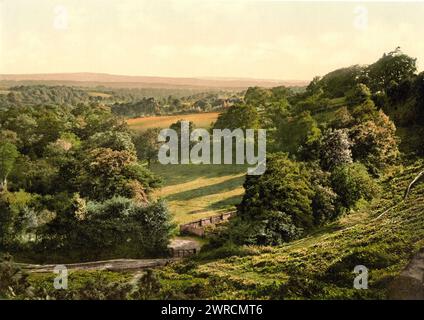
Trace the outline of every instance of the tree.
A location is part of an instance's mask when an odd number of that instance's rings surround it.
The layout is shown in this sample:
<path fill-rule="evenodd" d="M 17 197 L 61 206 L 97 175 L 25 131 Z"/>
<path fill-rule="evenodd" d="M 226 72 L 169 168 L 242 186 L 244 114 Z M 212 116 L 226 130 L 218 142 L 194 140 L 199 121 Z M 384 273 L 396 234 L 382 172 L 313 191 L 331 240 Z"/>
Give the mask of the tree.
<path fill-rule="evenodd" d="M 136 157 L 134 153 L 127 151 L 117 151 L 107 148 L 98 148 L 91 151 L 83 162 L 77 181 L 78 187 L 83 197 L 87 197 L 94 200 L 108 199 L 116 195 L 122 195 L 127 192 L 126 185 L 128 183 L 128 179 L 124 176 L 125 167 L 135 163 L 136 161 Z"/>
<path fill-rule="evenodd" d="M 156 256 L 166 256 L 168 252 L 168 245 L 175 226 L 172 222 L 172 217 L 163 202 L 140 203 L 128 198 L 117 196 L 101 201 L 87 201 L 75 194 L 71 202 L 71 206 L 67 206 L 58 216 L 58 217 L 47 225 L 45 234 L 47 239 L 42 245 L 54 252 L 55 248 L 72 251 L 81 259 L 94 259 L 129 256 L 137 257 Z"/>
<path fill-rule="evenodd" d="M 284 223 L 288 223 L 286 215 L 291 218 L 293 226 L 307 230 L 313 226 L 312 200 L 314 193 L 309 174 L 307 169 L 300 163 L 289 160 L 286 155 L 278 153 L 268 157 L 267 162 L 267 170 L 262 176 L 247 176 L 245 183 L 244 182 L 245 193 L 242 201 L 238 207 L 238 214 L 242 220 L 253 221 L 259 222 L 268 220 L 268 214 L 272 215 L 274 223 L 281 218 Z M 268 225 L 268 231 L 276 231 L 279 227 Z M 279 235 L 284 238 L 282 234 Z"/>
<path fill-rule="evenodd" d="M 183 119 L 181 119 L 176 122 L 172 124 L 171 124 L 169 128 L 176 131 L 178 135 L 179 138 L 181 138 L 181 125 L 183 121 L 187 121 Z M 196 127 L 194 123 L 195 122 L 190 121 L 189 124 L 189 132 L 192 132 Z"/>
<path fill-rule="evenodd" d="M 331 98 L 336 98 L 345 96 L 346 92 L 356 85 L 361 79 L 363 75 L 364 71 L 364 67 L 357 65 L 355 65 L 350 67 L 338 69 L 327 74 L 321 79 L 319 83 L 323 90 L 326 97 Z"/>
<path fill-rule="evenodd" d="M 334 117 L 330 124 L 331 128 L 338 129 L 347 128 L 351 126 L 353 121 L 353 118 L 351 114 L 346 106 L 339 108 L 336 112 L 335 111 Z"/>
<path fill-rule="evenodd" d="M 269 101 L 272 96 L 272 91 L 268 89 L 257 87 L 249 87 L 246 92 L 244 98 L 245 103 L 256 107 L 263 107 L 266 105 L 267 101 Z"/>
<path fill-rule="evenodd" d="M 346 96 L 346 100 L 349 105 L 352 106 L 361 104 L 371 98 L 371 92 L 367 86 L 364 84 L 360 83 L 356 85 L 352 89 L 347 92 Z"/>
<path fill-rule="evenodd" d="M 88 147 L 93 149 L 98 148 L 109 148 L 116 151 L 126 151 L 133 152 L 135 151 L 135 147 L 132 141 L 131 136 L 128 132 L 124 132 L 112 130 L 110 131 L 100 132 L 96 133 L 88 139 L 87 144 Z"/>
<path fill-rule="evenodd" d="M 385 92 L 388 88 L 392 81 L 399 84 L 403 80 L 412 77 L 417 70 L 416 63 L 417 59 L 410 57 L 402 52 L 399 47 L 393 51 L 385 54 L 376 62 L 367 67 L 366 72 L 366 79 L 372 92 L 376 92 L 381 91 Z"/>
<path fill-rule="evenodd" d="M 378 186 L 369 175 L 365 166 L 359 163 L 353 163 L 349 164 L 344 164 L 339 166 L 334 169 L 331 175 L 331 182 L 333 190 L 337 193 L 339 206 L 345 209 L 349 209 L 355 206 L 360 199 L 371 200 L 378 194 L 379 190 Z"/>
<path fill-rule="evenodd" d="M 339 165 L 348 163 L 352 163 L 352 154 L 351 149 L 352 143 L 349 137 L 347 129 L 339 129 L 333 130 L 329 129 L 324 135 L 322 139 L 321 150 L 321 163 L 322 167 L 326 170 L 330 170 Z"/>
<path fill-rule="evenodd" d="M 354 160 L 359 160 L 367 164 L 371 168 L 380 169 L 389 164 L 393 164 L 395 160 L 399 157 L 399 153 L 398 146 L 399 140 L 396 134 L 396 126 L 384 112 L 380 110 L 371 119 L 361 122 L 352 128 L 350 132 L 350 136 L 353 142 L 352 151 Z"/>
<path fill-rule="evenodd" d="M 258 128 L 259 124 L 259 115 L 257 110 L 253 105 L 243 104 L 239 104 L 230 107 L 224 112 L 219 115 L 217 120 L 214 125 L 214 129 L 228 129 L 233 130 L 239 128 L 243 130 L 250 129 L 254 129 Z"/>
<path fill-rule="evenodd" d="M 17 148 L 14 144 L 6 141 L 1 141 L 0 144 L 0 192 L 7 190 L 7 179 L 15 164 L 15 162 L 19 155 Z"/>
<path fill-rule="evenodd" d="M 134 138 L 134 142 L 137 154 L 138 159 L 142 161 L 147 160 L 149 166 L 154 161 L 158 158 L 158 154 L 161 144 L 158 139 L 159 134 L 161 130 L 160 128 L 152 128 L 137 134 Z"/>
<path fill-rule="evenodd" d="M 321 130 L 319 129 L 316 121 L 309 112 L 303 112 L 298 115 L 284 118 L 278 125 L 276 133 L 276 141 L 278 141 L 280 151 L 288 152 L 294 155 L 298 155 L 302 152 L 302 158 L 306 159 L 315 157 L 313 155 L 316 144 L 321 139 Z"/>
<path fill-rule="evenodd" d="M 147 169 L 137 162 L 135 153 L 127 151 L 117 151 L 106 148 L 98 148 L 90 151 L 87 156 L 79 165 L 75 170 L 77 175 L 74 182 L 74 190 L 79 191 L 83 197 L 87 197 L 92 200 L 104 200 L 118 195 L 134 199 L 144 203 L 148 201 L 147 196 L 148 192 L 159 185 L 158 179 Z"/>
<path fill-rule="evenodd" d="M 313 78 L 313 79 L 306 88 L 306 92 L 310 95 L 322 94 L 322 83 L 320 82 L 321 78 L 318 76 L 317 76 Z"/>

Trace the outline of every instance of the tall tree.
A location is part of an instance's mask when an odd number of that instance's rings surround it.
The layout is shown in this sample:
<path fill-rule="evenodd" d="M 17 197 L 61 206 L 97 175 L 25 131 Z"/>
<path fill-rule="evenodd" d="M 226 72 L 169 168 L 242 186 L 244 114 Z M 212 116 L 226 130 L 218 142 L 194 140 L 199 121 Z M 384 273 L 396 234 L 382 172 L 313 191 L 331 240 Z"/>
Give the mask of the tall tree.
<path fill-rule="evenodd" d="M 376 62 L 370 65 L 366 70 L 366 78 L 370 88 L 374 92 L 383 91 L 387 90 L 392 81 L 399 83 L 403 80 L 413 76 L 417 70 L 416 63 L 417 59 L 404 54 L 399 47 L 393 51 L 385 54 Z"/>
<path fill-rule="evenodd" d="M 142 161 L 147 160 L 149 166 L 158 156 L 159 149 L 162 143 L 158 141 L 158 137 L 161 129 L 157 128 L 150 128 L 145 131 L 138 134 L 134 137 L 134 142 L 138 159 Z"/>

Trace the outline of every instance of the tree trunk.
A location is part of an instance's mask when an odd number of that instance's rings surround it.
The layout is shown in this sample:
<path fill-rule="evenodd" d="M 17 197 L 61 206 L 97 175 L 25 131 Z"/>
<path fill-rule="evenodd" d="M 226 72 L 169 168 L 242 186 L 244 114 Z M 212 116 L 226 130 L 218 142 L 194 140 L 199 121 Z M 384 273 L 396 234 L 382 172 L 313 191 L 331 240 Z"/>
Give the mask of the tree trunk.
<path fill-rule="evenodd" d="M 406 191 L 405 192 L 404 199 L 406 199 L 409 195 L 411 189 L 416 182 L 424 175 L 424 171 L 423 171 L 419 173 L 409 185 Z"/>

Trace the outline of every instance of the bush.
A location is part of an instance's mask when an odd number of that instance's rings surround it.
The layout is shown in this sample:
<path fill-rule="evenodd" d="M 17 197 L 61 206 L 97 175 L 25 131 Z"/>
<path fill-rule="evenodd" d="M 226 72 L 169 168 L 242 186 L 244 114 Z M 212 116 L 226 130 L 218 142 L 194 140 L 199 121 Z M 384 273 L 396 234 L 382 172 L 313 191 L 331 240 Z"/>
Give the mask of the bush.
<path fill-rule="evenodd" d="M 331 175 L 331 182 L 333 189 L 338 195 L 338 203 L 340 207 L 347 209 L 354 207 L 360 199 L 370 200 L 376 196 L 379 191 L 379 187 L 369 175 L 365 166 L 359 163 L 352 163 L 339 166 L 335 168 Z"/>
<path fill-rule="evenodd" d="M 244 186 L 245 190 L 245 194 L 238 208 L 238 213 L 241 219 L 251 221 L 268 221 L 271 215 L 275 216 L 275 212 L 280 212 L 281 216 L 288 216 L 296 227 L 307 229 L 313 226 L 313 217 L 311 204 L 314 193 L 307 168 L 303 164 L 288 159 L 285 154 L 278 153 L 268 157 L 266 172 L 260 176 L 247 176 Z M 281 221 L 288 222 L 285 217 Z"/>
<path fill-rule="evenodd" d="M 398 144 L 399 140 L 396 134 L 396 127 L 389 117 L 380 110 L 373 113 L 374 114 L 369 116 L 372 118 L 361 122 L 352 128 L 350 134 L 353 142 L 352 151 L 355 160 L 363 161 L 370 169 L 376 171 L 383 168 L 387 165 L 393 164 L 399 156 Z"/>
<path fill-rule="evenodd" d="M 149 256 L 163 256 L 168 254 L 167 247 L 174 228 L 168 209 L 161 201 L 148 204 L 139 203 L 127 198 L 117 197 L 101 202 L 87 202 L 76 195 L 72 206 L 68 211 L 63 213 L 56 219 L 47 225 L 46 237 L 40 244 L 40 248 L 52 252 L 73 252 L 77 255 L 74 259 L 88 260 L 117 257 L 130 257 L 137 258 Z M 71 255 L 67 254 L 65 258 L 69 259 Z"/>
<path fill-rule="evenodd" d="M 371 92 L 370 90 L 365 84 L 359 83 L 352 89 L 346 94 L 346 100 L 349 105 L 352 106 L 364 103 L 367 100 L 371 98 Z"/>
<path fill-rule="evenodd" d="M 30 286 L 27 280 L 27 274 L 23 273 L 20 268 L 15 265 L 12 258 L 9 254 L 4 254 L 0 256 L 0 299 L 19 298 L 19 296 L 25 296 L 30 294 Z"/>

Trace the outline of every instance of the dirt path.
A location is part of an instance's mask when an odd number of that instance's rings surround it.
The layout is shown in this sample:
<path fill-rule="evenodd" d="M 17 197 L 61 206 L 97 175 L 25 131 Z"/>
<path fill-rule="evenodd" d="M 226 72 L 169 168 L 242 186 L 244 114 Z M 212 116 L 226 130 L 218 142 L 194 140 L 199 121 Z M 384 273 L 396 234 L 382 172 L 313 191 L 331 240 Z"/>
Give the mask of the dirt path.
<path fill-rule="evenodd" d="M 157 267 L 166 265 L 179 259 L 173 258 L 168 259 L 122 259 L 99 261 L 82 263 L 66 264 L 65 265 L 68 269 L 73 271 L 80 270 L 98 270 L 121 271 L 135 271 L 144 269 Z M 31 273 L 51 273 L 57 265 L 55 264 L 43 265 L 25 264 L 21 264 L 22 268 L 27 271 Z"/>
<path fill-rule="evenodd" d="M 137 271 L 149 268 L 153 268 L 163 266 L 181 259 L 181 257 L 173 257 L 175 258 L 151 259 L 120 259 L 108 260 L 79 263 L 63 264 L 70 270 L 98 270 L 121 271 Z M 199 250 L 201 245 L 196 240 L 175 238 L 170 242 L 169 248 L 175 251 L 182 250 Z M 51 273 L 58 264 L 36 265 L 38 264 L 17 264 L 30 273 Z"/>

